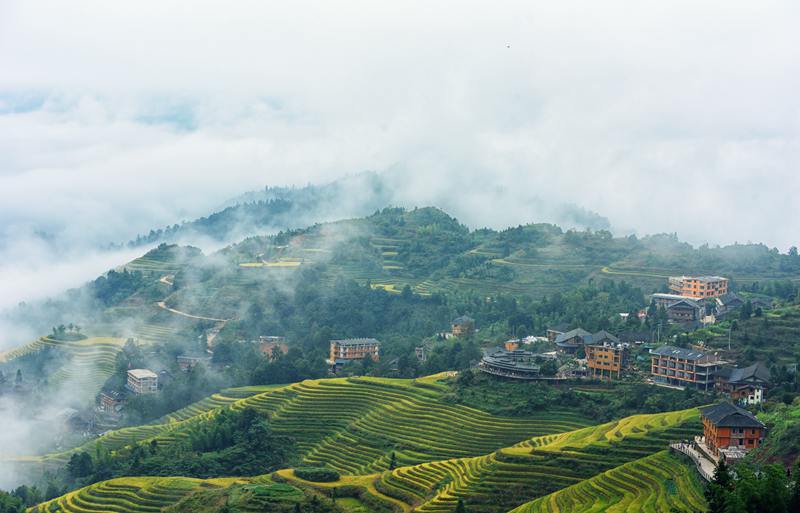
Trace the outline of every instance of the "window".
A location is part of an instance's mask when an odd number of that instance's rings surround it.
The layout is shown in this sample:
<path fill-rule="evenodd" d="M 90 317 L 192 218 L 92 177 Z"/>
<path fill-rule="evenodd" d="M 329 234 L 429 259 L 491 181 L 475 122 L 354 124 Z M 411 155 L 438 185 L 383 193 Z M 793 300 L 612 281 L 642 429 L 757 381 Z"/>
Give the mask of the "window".
<path fill-rule="evenodd" d="M 738 445 L 740 445 L 740 446 L 744 444 L 744 439 L 740 439 L 742 438 L 738 439 Z"/>

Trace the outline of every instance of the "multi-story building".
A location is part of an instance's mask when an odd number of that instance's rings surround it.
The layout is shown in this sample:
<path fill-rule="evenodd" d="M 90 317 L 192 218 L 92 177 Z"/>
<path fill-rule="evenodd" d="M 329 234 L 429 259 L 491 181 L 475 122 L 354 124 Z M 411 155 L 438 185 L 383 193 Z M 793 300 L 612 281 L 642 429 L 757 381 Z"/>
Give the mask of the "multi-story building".
<path fill-rule="evenodd" d="M 470 317 L 465 315 L 457 318 L 452 321 L 451 331 L 454 336 L 472 336 L 475 332 L 475 321 Z"/>
<path fill-rule="evenodd" d="M 373 338 L 356 338 L 352 339 L 330 340 L 330 355 L 327 361 L 334 373 L 343 365 L 356 361 L 364 360 L 366 358 L 370 358 L 374 361 L 379 361 L 380 355 L 380 342 Z"/>
<path fill-rule="evenodd" d="M 717 456 L 722 456 L 729 460 L 734 460 L 742 457 L 750 450 L 760 446 L 766 434 L 766 426 L 748 411 L 729 403 L 721 403 L 701 410 L 701 417 L 703 425 L 705 446 Z"/>
<path fill-rule="evenodd" d="M 679 277 L 670 277 L 668 283 L 671 290 L 675 291 L 678 295 L 695 298 L 715 298 L 728 293 L 728 279 L 720 276 L 681 276 Z"/>
<path fill-rule="evenodd" d="M 540 366 L 536 364 L 537 355 L 528 351 L 520 350 L 514 350 L 510 351 L 503 349 L 494 349 L 486 352 L 479 363 L 478 368 L 482 371 L 486 373 L 509 378 L 527 380 L 538 379 L 540 371 Z"/>
<path fill-rule="evenodd" d="M 132 369 L 127 372 L 127 388 L 135 394 L 145 394 L 156 393 L 158 390 L 158 375 L 153 371 L 146 369 Z"/>
<path fill-rule="evenodd" d="M 593 344 L 585 346 L 588 372 L 588 377 L 596 379 L 605 379 L 620 378 L 623 370 L 627 363 L 627 348 L 622 344 L 610 344 L 606 343 L 597 345 Z"/>
<path fill-rule="evenodd" d="M 686 386 L 706 390 L 712 390 L 715 385 L 715 373 L 725 362 L 721 361 L 717 355 L 666 345 L 650 351 L 651 359 L 651 374 L 655 382 L 678 386 Z"/>

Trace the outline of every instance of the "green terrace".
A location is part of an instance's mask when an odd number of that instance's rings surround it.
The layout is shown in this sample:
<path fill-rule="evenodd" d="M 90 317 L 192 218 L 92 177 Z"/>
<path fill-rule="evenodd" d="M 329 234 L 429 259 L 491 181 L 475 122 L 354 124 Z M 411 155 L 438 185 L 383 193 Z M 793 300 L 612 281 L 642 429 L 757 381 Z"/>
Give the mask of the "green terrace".
<path fill-rule="evenodd" d="M 693 469 L 665 451 L 661 452 L 630 462 L 597 475 L 591 478 L 525 504 L 513 510 L 512 513 L 585 513 L 605 511 L 633 511 L 647 513 L 683 511 L 706 511 L 706 504 L 701 485 Z"/>
<path fill-rule="evenodd" d="M 291 487 L 270 484 L 276 481 L 288 481 L 292 486 L 321 491 L 328 496 L 335 487 L 342 496 L 361 497 L 382 510 L 451 513 L 462 499 L 469 511 L 515 513 L 621 511 L 670 512 L 676 510 L 702 511 L 706 508 L 699 483 L 691 466 L 663 450 L 669 441 L 688 437 L 699 428 L 697 409 L 628 417 L 616 421 L 566 432 L 534 437 L 513 445 L 478 456 L 435 460 L 376 473 L 367 465 L 362 475 L 343 475 L 339 480 L 325 483 L 312 483 L 299 478 L 288 468 L 269 476 L 210 479 L 143 477 L 119 478 L 85 487 L 30 509 L 30 513 L 158 512 L 184 501 L 190 504 L 205 500 L 206 492 L 238 486 L 267 485 L 287 488 L 266 495 L 297 498 Z M 477 449 L 489 445 L 463 438 L 463 431 L 448 437 L 440 432 L 426 439 L 427 445 L 443 447 L 463 439 L 463 445 Z M 401 421 L 409 437 L 416 438 L 413 422 L 434 413 L 419 411 L 417 419 L 407 418 Z M 362 454 L 359 450 L 362 437 L 348 440 L 350 452 L 357 451 L 366 460 L 383 457 L 377 454 Z M 448 425 L 455 430 L 461 422 L 469 421 L 473 430 L 482 423 L 463 417 Z M 280 393 L 283 389 L 245 397 L 242 401 L 258 397 L 264 399 Z M 429 392 L 439 389 L 434 382 L 422 382 L 420 387 Z M 501 424 L 498 419 L 485 418 L 485 429 Z M 376 380 L 370 384 L 384 387 L 394 384 L 386 380 Z M 233 389 L 233 393 L 247 394 L 258 390 Z M 310 391 L 301 389 L 293 391 L 300 396 Z M 373 429 L 387 429 L 386 423 Z M 358 507 L 364 507 L 362 502 L 353 500 Z M 372 424 L 376 418 L 364 419 Z M 335 460 L 326 462 L 335 467 Z"/>
<path fill-rule="evenodd" d="M 566 410 L 553 410 L 530 418 L 514 419 L 495 416 L 473 408 L 442 402 L 443 390 L 431 377 L 414 380 L 390 380 L 374 378 L 341 378 L 306 381 L 286 386 L 229 389 L 165 417 L 158 423 L 121 429 L 113 431 L 86 445 L 84 450 L 91 450 L 97 442 L 112 451 L 135 443 L 155 441 L 163 446 L 186 436 L 193 427 L 224 407 L 237 409 L 251 407 L 267 415 L 274 431 L 292 436 L 297 442 L 300 460 L 306 465 L 327 465 L 345 474 L 366 474 L 387 469 L 393 451 L 399 464 L 407 465 L 447 458 L 477 456 L 537 435 L 565 432 L 590 424 L 589 420 Z M 71 451 L 44 458 L 64 461 Z"/>
<path fill-rule="evenodd" d="M 639 415 L 566 433 L 538 437 L 483 456 L 431 462 L 396 469 L 382 474 L 376 486 L 382 493 L 405 502 L 417 512 L 448 513 L 453 511 L 459 499 L 468 503 L 470 511 L 498 513 L 507 511 L 536 497 L 541 497 L 571 486 L 609 470 L 660 452 L 673 440 L 689 438 L 700 429 L 697 409 L 649 415 Z"/>

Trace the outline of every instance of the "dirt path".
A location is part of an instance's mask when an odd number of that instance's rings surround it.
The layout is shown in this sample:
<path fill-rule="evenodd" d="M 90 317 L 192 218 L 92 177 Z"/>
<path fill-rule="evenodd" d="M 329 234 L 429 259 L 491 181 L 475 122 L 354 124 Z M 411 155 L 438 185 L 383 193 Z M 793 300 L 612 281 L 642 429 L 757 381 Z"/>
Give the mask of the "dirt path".
<path fill-rule="evenodd" d="M 165 301 L 156 302 L 157 306 L 172 313 L 186 317 L 194 319 L 226 323 L 231 319 L 221 319 L 195 315 L 184 312 L 171 308 L 167 306 Z"/>

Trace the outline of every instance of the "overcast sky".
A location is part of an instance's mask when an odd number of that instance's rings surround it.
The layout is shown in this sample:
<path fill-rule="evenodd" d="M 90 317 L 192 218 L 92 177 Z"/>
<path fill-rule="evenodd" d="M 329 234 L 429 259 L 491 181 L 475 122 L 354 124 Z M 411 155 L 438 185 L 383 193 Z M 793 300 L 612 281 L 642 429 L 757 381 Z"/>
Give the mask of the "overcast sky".
<path fill-rule="evenodd" d="M 800 4 L 796 1 L 657 1 L 390 2 L 140 1 L 135 2 L 0 0 L 0 284 L 0 307 L 89 277 L 118 257 L 80 256 L 91 243 L 125 240 L 150 228 L 204 214 L 234 194 L 264 186 L 326 180 L 348 173 L 401 166 L 408 171 L 408 187 L 427 202 L 463 189 L 486 226 L 508 221 L 515 204 L 534 198 L 571 202 L 604 215 L 620 233 L 675 232 L 692 243 L 762 241 L 783 251 L 799 242 L 800 154 Z M 508 202 L 480 202 L 481 190 L 510 191 Z M 59 241 L 59 255 L 52 255 L 47 239 Z"/>

